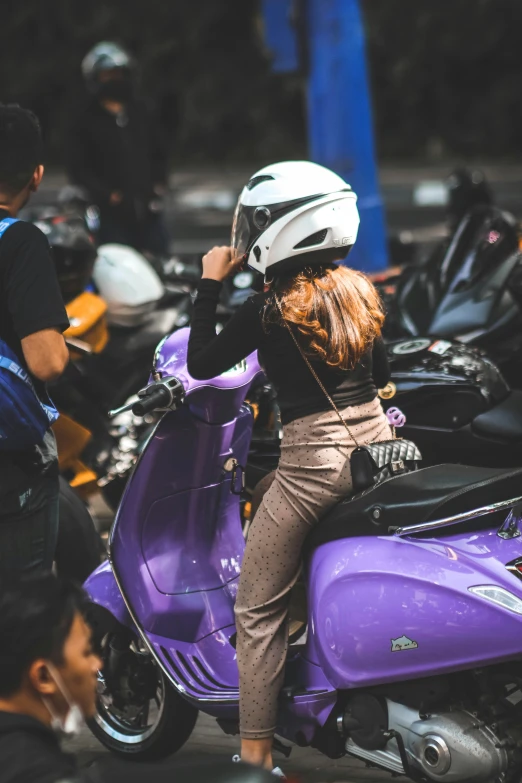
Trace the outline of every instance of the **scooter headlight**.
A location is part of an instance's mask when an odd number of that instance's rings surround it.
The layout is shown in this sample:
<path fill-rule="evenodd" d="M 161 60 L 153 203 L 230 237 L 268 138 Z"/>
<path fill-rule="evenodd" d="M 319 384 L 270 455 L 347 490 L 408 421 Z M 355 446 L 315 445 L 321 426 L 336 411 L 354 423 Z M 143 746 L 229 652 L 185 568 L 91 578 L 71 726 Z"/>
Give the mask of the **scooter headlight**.
<path fill-rule="evenodd" d="M 522 615 L 522 600 L 515 595 L 501 587 L 490 585 L 468 587 L 468 591 L 494 604 L 519 615 Z"/>

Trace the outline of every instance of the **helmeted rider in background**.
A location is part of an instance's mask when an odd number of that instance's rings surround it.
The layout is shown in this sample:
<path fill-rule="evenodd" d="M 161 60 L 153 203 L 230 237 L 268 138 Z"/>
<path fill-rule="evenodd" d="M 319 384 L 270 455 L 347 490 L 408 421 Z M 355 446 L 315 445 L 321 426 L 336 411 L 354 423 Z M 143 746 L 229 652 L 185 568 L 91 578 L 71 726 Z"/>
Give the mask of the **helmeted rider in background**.
<path fill-rule="evenodd" d="M 131 245 L 138 250 L 161 254 L 168 253 L 168 238 L 161 214 L 161 198 L 165 193 L 167 182 L 167 150 L 158 124 L 145 103 L 136 97 L 136 63 L 126 50 L 114 42 L 98 43 L 82 60 L 82 71 L 91 99 L 73 123 L 68 137 L 67 164 L 70 181 L 87 189 L 91 198 L 99 206 L 101 223 L 99 238 L 100 243 L 115 242 Z"/>

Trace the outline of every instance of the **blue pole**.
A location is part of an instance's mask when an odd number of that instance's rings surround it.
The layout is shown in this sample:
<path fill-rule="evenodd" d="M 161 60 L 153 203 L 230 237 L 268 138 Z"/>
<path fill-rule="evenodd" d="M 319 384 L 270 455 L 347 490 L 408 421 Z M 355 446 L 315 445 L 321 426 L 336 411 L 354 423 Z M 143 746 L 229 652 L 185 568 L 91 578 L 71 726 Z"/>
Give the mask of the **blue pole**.
<path fill-rule="evenodd" d="M 388 263 L 386 243 L 384 212 L 379 189 L 373 137 L 371 111 L 366 64 L 364 29 L 358 0 L 308 0 L 308 34 L 310 67 L 308 87 L 308 119 L 310 154 L 313 160 L 334 170 L 348 182 L 357 194 L 361 223 L 357 243 L 347 259 L 350 265 L 368 272 L 384 269 Z"/>
<path fill-rule="evenodd" d="M 265 43 L 272 60 L 272 70 L 276 73 L 285 73 L 298 71 L 300 65 L 299 60 L 298 41 L 295 29 L 292 24 L 292 14 L 293 0 L 262 0 L 262 6 L 264 25 L 264 37 Z"/>

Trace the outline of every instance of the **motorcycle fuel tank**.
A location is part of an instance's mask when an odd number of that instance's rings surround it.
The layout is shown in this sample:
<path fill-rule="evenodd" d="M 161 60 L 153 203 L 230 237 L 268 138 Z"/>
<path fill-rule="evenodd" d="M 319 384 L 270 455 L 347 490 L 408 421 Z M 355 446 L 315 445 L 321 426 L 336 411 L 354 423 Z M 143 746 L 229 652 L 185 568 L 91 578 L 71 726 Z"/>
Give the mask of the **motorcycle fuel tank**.
<path fill-rule="evenodd" d="M 388 343 L 387 350 L 393 382 L 397 391 L 396 397 L 385 401 L 385 407 L 399 406 L 407 416 L 408 424 L 455 429 L 461 427 L 478 415 L 507 397 L 510 389 L 495 364 L 480 350 L 452 341 L 425 337 L 416 337 Z"/>

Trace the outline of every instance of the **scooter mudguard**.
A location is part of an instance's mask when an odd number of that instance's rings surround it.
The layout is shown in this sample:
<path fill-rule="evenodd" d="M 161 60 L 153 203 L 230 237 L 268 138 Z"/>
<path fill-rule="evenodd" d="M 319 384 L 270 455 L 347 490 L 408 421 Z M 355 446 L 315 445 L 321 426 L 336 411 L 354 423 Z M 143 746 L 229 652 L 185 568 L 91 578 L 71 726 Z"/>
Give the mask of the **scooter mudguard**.
<path fill-rule="evenodd" d="M 84 584 L 84 588 L 93 604 L 90 614 L 91 618 L 96 625 L 103 623 L 104 628 L 111 625 L 127 627 L 132 630 L 135 626 L 130 616 L 115 578 L 110 562 L 105 560 L 88 578 Z M 111 623 L 111 617 L 114 622 Z"/>
<path fill-rule="evenodd" d="M 436 540 L 394 537 L 350 538 L 324 543 L 313 554 L 310 564 L 312 574 L 310 601 L 312 636 L 309 640 L 308 659 L 320 665 L 331 684 L 338 689 L 357 688 L 456 671 L 519 657 L 522 643 L 522 581 L 505 566 L 522 555 L 522 538 L 502 539 L 495 528 L 440 537 Z M 478 586 L 497 586 L 509 593 L 509 609 L 469 590 Z"/>

